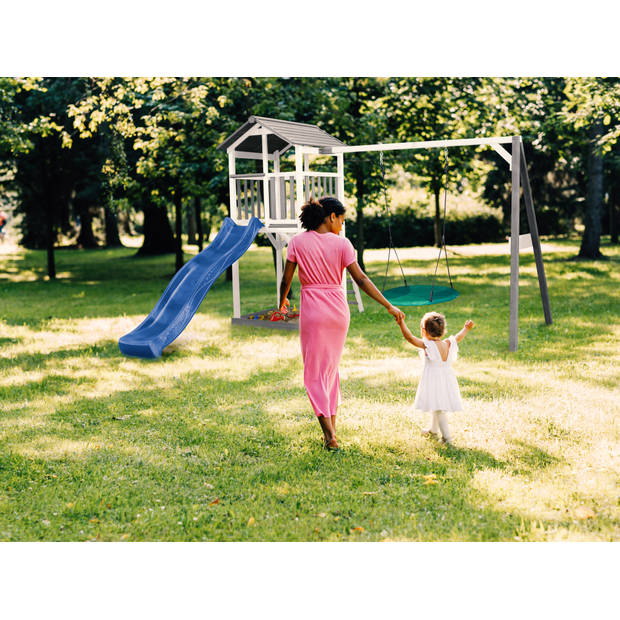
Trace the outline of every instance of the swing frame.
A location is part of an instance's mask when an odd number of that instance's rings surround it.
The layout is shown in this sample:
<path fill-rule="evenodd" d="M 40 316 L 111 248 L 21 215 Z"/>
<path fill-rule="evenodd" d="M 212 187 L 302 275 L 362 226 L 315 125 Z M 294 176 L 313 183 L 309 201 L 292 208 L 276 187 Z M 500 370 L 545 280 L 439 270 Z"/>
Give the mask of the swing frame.
<path fill-rule="evenodd" d="M 508 163 L 511 175 L 510 259 L 510 301 L 509 326 L 509 351 L 513 352 L 518 350 L 519 284 L 519 250 L 530 243 L 533 249 L 544 316 L 546 325 L 552 324 L 551 310 L 539 236 L 522 138 L 518 136 L 461 139 L 344 146 L 317 148 L 315 152 L 319 154 L 343 155 L 347 153 L 399 150 L 407 150 L 472 146 L 490 146 Z M 521 191 L 522 189 L 529 230 L 529 235 L 520 235 L 520 219 Z M 510 153 L 503 145 L 511 145 Z M 523 237 L 528 237 L 525 244 Z"/>
<path fill-rule="evenodd" d="M 433 303 L 441 303 L 451 301 L 460 295 L 453 286 L 450 271 L 445 237 L 447 210 L 447 195 L 449 164 L 448 150 L 444 147 L 444 204 L 442 222 L 441 242 L 428 297 L 425 301 L 412 302 L 410 298 L 401 300 L 391 298 L 385 294 L 403 290 L 409 292 L 413 289 L 427 289 L 428 285 L 408 285 L 396 248 L 393 243 L 391 228 L 391 214 L 387 192 L 386 178 L 383 151 L 380 152 L 380 164 L 381 182 L 387 218 L 389 248 L 384 279 L 381 291 L 388 300 L 396 305 L 412 306 L 429 305 Z M 438 266 L 441 258 L 442 250 L 445 257 L 450 289 L 454 294 L 444 299 L 435 300 L 434 295 L 436 284 Z M 393 250 L 402 275 L 404 286 L 385 290 L 389 268 L 391 254 Z M 448 287 L 437 286 L 437 290 L 442 291 Z"/>
<path fill-rule="evenodd" d="M 302 231 L 298 216 L 304 200 L 310 197 L 319 198 L 323 195 L 335 195 L 344 203 L 344 157 L 346 153 L 474 146 L 487 146 L 493 148 L 510 167 L 512 187 L 511 198 L 509 351 L 518 351 L 519 251 L 528 247 L 533 248 L 544 315 L 546 324 L 552 324 L 551 312 L 541 249 L 522 140 L 520 136 L 457 139 L 348 146 L 315 125 L 255 116 L 251 116 L 246 123 L 216 147 L 227 154 L 229 166 L 230 216 L 237 225 L 247 225 L 255 215 L 264 224 L 260 232 L 266 235 L 276 250 L 276 296 L 278 300 L 283 268 L 282 252 L 291 236 Z M 232 264 L 233 322 L 240 319 L 240 295 L 239 260 Z M 336 172 L 323 172 L 309 168 L 312 155 L 332 155 L 336 161 Z M 247 174 L 236 174 L 236 159 L 254 159 L 262 162 L 262 172 Z M 353 281 L 348 292 L 346 271 L 342 283 L 345 294 L 351 293 L 356 301 L 348 300 L 362 312 L 364 308 L 358 286 Z M 522 188 L 530 234 L 519 235 L 520 204 Z M 280 169 L 280 155 L 294 148 L 294 171 L 285 172 Z M 504 146 L 509 144 L 512 148 L 510 152 Z"/>

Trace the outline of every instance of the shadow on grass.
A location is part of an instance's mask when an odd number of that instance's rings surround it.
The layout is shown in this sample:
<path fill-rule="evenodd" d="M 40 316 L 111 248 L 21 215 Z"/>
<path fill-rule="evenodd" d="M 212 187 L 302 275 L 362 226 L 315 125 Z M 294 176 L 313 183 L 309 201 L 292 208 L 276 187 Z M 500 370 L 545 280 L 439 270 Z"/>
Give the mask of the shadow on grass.
<path fill-rule="evenodd" d="M 120 353 L 117 341 L 100 341 L 98 343 L 81 347 L 65 348 L 45 353 L 21 353 L 10 358 L 0 357 L 0 370 L 18 367 L 25 371 L 45 368 L 51 362 L 68 360 L 74 358 L 78 358 L 87 355 L 104 359 L 120 358 Z"/>
<path fill-rule="evenodd" d="M 46 416 L 45 425 L 8 431 L 1 443 L 0 480 L 9 502 L 0 502 L 0 538 L 7 540 L 121 540 L 124 536 L 132 540 L 511 540 L 523 517 L 494 508 L 489 499 L 472 485 L 472 478 L 479 469 L 510 469 L 514 466 L 480 450 L 434 448 L 406 451 L 394 446 L 349 444 L 342 453 L 330 454 L 320 448 L 318 424 L 309 416 L 296 412 L 276 416 L 266 413 L 264 385 L 286 384 L 296 363 L 292 361 L 283 368 L 259 371 L 246 380 L 228 380 L 194 373 L 182 377 L 173 388 L 128 390 L 103 397 L 77 399 Z M 544 468 L 553 464 L 529 449 L 513 455 L 515 460 L 532 469 L 542 458 Z M 303 396 L 302 386 L 290 386 L 281 395 L 283 402 Z"/>

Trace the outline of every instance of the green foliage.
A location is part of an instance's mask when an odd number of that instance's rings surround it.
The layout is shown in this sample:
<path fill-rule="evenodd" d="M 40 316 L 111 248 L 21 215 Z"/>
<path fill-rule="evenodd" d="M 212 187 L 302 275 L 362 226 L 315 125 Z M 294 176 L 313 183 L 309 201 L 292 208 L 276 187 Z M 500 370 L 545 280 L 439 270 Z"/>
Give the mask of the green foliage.
<path fill-rule="evenodd" d="M 603 153 L 609 153 L 620 136 L 620 78 L 567 78 L 565 91 L 566 101 L 563 112 L 563 116 L 567 123 L 572 123 L 578 129 L 587 128 L 597 122 L 601 122 L 605 129 L 600 141 L 600 146 Z"/>
<path fill-rule="evenodd" d="M 96 140 L 76 140 L 67 111 L 68 106 L 84 94 L 85 81 L 80 78 L 46 78 L 21 86 L 15 94 L 14 105 L 18 113 L 20 134 L 28 143 L 22 148 L 16 147 L 7 155 L 14 169 L 8 184 L 18 195 L 17 212 L 22 215 L 20 226 L 24 247 L 41 248 L 54 243 L 59 232 L 67 232 L 72 228 L 74 217 L 80 213 L 81 207 L 74 210 L 74 202 L 86 201 L 89 207 L 97 203 L 100 190 L 101 144 Z"/>
<path fill-rule="evenodd" d="M 6 187 L 14 176 L 17 161 L 29 151 L 34 162 L 44 154 L 43 142 L 57 160 L 54 177 L 59 181 L 58 204 L 54 209 L 54 231 L 71 231 L 77 215 L 102 203 L 112 210 L 123 207 L 149 211 L 153 204 L 168 205 L 180 192 L 184 205 L 194 205 L 194 196 L 200 200 L 206 225 L 216 224 L 228 204 L 227 160 L 214 147 L 253 114 L 314 123 L 349 144 L 355 144 L 513 134 L 523 135 L 536 207 L 551 229 L 570 230 L 577 218 L 583 218 L 589 175 L 586 164 L 590 146 L 589 130 L 596 121 L 602 127 L 598 144 L 603 158 L 604 192 L 610 202 L 617 193 L 620 89 L 618 78 L 273 78 L 162 78 L 0 78 L 0 182 Z M 448 189 L 457 192 L 465 185 L 485 187 L 482 196 L 489 206 L 509 211 L 510 178 L 505 164 L 492 149 L 449 149 Z M 377 152 L 347 155 L 345 190 L 355 200 L 358 250 L 364 251 L 364 216 L 369 206 L 380 202 L 382 191 Z M 431 149 L 386 153 L 386 168 L 399 161 L 435 198 L 435 237 L 440 220 L 438 196 L 445 183 L 443 151 Z M 33 207 L 21 208 L 28 220 L 25 242 L 34 247 L 42 247 L 41 213 Z M 86 187 L 76 189 L 75 170 L 88 169 Z M 19 184 L 25 197 L 37 172 L 33 169 Z M 68 197 L 76 190 L 82 206 L 77 208 Z M 36 188 L 37 197 L 28 200 L 42 204 L 41 188 Z M 242 162 L 250 169 L 256 162 Z"/>
<path fill-rule="evenodd" d="M 486 214 L 470 215 L 452 216 L 447 219 L 446 242 L 449 246 L 499 241 L 504 238 L 502 223 L 495 216 Z M 392 239 L 395 247 L 429 246 L 434 244 L 434 218 L 429 216 L 421 216 L 413 207 L 395 211 L 391 216 Z M 388 218 L 383 213 L 366 217 L 365 239 L 367 248 L 384 248 L 388 246 Z M 355 244 L 357 240 L 357 231 L 354 225 L 348 225 L 347 230 L 347 236 Z"/>

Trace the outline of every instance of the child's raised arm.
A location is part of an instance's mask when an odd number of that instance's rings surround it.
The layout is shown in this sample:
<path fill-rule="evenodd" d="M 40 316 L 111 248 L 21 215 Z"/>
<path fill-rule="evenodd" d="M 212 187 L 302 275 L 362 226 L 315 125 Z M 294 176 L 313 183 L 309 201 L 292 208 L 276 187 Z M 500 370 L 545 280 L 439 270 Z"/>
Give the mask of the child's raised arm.
<path fill-rule="evenodd" d="M 401 319 L 398 323 L 404 338 L 414 346 L 424 349 L 425 347 L 424 343 L 421 339 L 416 337 L 411 333 L 404 320 L 405 319 Z"/>
<path fill-rule="evenodd" d="M 457 333 L 455 337 L 458 343 L 459 342 L 460 342 L 474 326 L 474 325 L 473 321 L 469 320 L 467 320 L 464 325 L 460 332 Z"/>

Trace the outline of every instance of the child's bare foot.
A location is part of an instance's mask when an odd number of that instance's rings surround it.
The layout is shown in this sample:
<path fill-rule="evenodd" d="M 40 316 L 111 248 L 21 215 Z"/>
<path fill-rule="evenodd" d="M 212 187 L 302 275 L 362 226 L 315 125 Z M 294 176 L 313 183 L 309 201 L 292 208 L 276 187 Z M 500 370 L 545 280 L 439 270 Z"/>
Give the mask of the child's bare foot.
<path fill-rule="evenodd" d="M 434 432 L 430 429 L 425 429 L 421 431 L 422 436 L 434 439 L 439 439 L 440 437 L 439 433 Z"/>

